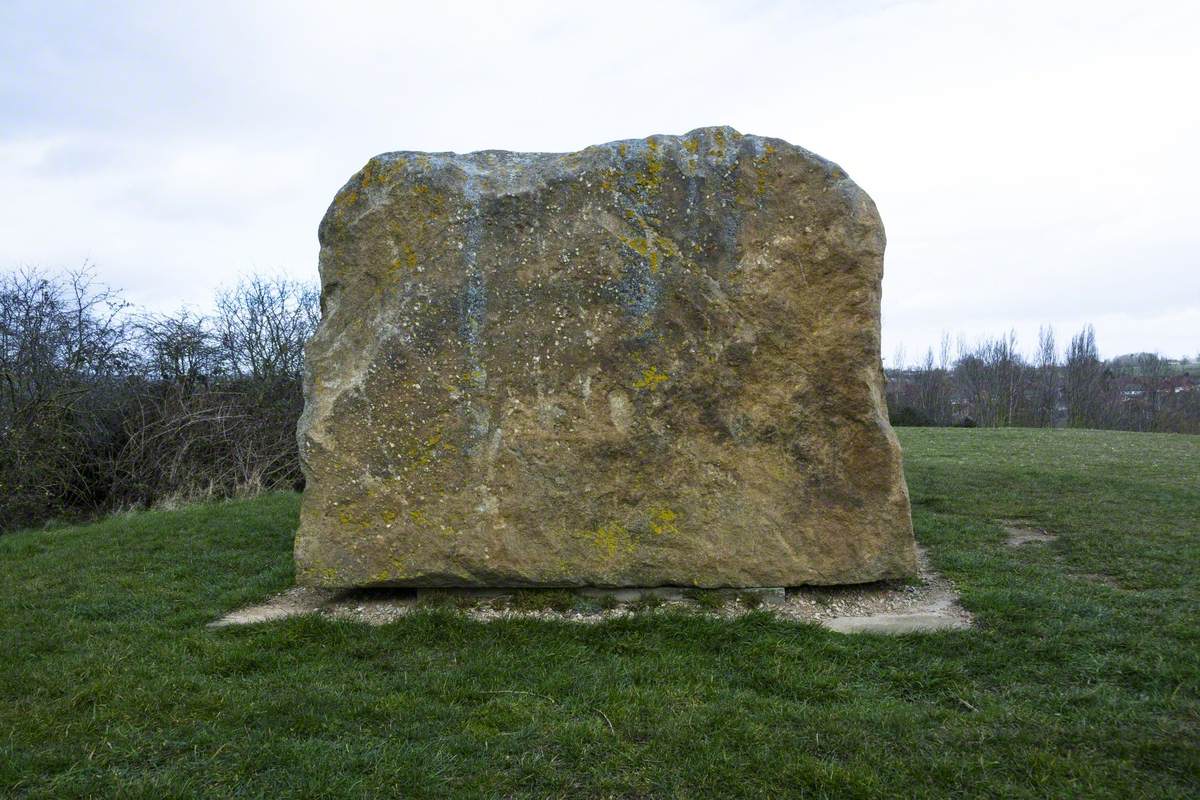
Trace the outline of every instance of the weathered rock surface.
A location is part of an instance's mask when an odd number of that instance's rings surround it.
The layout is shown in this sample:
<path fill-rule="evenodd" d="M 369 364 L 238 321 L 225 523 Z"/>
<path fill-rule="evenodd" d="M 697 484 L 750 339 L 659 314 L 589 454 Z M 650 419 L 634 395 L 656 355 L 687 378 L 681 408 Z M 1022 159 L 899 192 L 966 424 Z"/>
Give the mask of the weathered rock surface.
<path fill-rule="evenodd" d="M 851 583 L 911 575 L 916 570 L 909 506 L 898 446 L 885 414 L 878 320 L 885 234 L 872 201 L 836 165 L 780 140 L 713 128 L 613 143 L 570 154 L 396 152 L 375 157 L 339 192 L 320 226 L 323 320 L 307 351 L 306 407 L 298 430 L 307 483 L 296 545 L 297 579 L 307 586 L 768 586 Z"/>

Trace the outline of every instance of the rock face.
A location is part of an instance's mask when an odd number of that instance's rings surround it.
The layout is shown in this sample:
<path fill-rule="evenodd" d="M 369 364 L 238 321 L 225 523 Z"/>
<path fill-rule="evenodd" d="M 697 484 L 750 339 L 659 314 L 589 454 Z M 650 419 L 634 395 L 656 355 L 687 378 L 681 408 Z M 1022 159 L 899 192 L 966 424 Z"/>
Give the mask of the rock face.
<path fill-rule="evenodd" d="M 306 405 L 298 433 L 307 482 L 296 546 L 297 579 L 308 586 L 765 586 L 854 583 L 914 574 L 914 542 L 898 444 L 886 418 L 878 323 L 885 234 L 873 203 L 838 166 L 783 141 L 708 127 L 688 134 L 610 143 L 569 154 L 396 152 L 375 157 L 339 191 L 320 227 L 323 322 L 307 349 Z"/>

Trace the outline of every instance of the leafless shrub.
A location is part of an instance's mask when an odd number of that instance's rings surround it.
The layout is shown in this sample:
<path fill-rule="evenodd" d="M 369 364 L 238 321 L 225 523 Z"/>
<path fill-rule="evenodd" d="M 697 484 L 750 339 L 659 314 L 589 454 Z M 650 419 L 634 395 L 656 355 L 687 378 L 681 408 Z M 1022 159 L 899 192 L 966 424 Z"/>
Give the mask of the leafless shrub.
<path fill-rule="evenodd" d="M 295 380 L 283 379 L 263 383 L 241 377 L 211 383 L 145 383 L 131 396 L 129 412 L 124 415 L 123 446 L 113 460 L 113 490 L 117 503 L 153 503 L 164 497 L 202 498 L 251 494 L 265 488 L 295 488 L 301 480 L 295 445 L 295 422 L 301 410 L 300 390 Z"/>
<path fill-rule="evenodd" d="M 252 278 L 219 295 L 216 315 L 209 317 L 185 309 L 175 314 L 131 314 L 117 293 L 96 285 L 87 269 L 57 278 L 36 270 L 20 270 L 0 277 L 0 530 L 29 525 L 44 519 L 199 498 L 248 494 L 265 488 L 296 487 L 301 480 L 295 442 L 295 423 L 302 406 L 300 384 L 303 344 L 319 317 L 316 292 L 309 286 L 281 278 Z"/>
<path fill-rule="evenodd" d="M 58 278 L 30 268 L 0 276 L 0 436 L 0 529 L 35 522 L 58 513 L 61 508 L 94 505 L 102 493 L 97 480 L 104 457 L 114 446 L 110 431 L 122 381 L 135 357 L 128 348 L 126 327 L 121 314 L 126 306 L 116 293 L 95 286 L 91 270 L 86 267 Z"/>

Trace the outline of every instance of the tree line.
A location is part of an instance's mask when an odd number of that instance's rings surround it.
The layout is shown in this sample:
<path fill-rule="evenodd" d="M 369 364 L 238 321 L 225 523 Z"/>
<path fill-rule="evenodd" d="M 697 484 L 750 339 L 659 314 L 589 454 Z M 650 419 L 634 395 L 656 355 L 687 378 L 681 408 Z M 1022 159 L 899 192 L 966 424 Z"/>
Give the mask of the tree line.
<path fill-rule="evenodd" d="M 0 531 L 125 509 L 250 494 L 266 489 L 303 487 L 294 429 L 302 407 L 303 346 L 320 319 L 318 287 L 280 277 L 249 277 L 215 295 L 210 314 L 183 308 L 171 314 L 137 310 L 85 268 L 60 275 L 29 268 L 0 274 Z M 1052 329 L 1043 328 L 1032 358 L 1021 355 L 1015 335 L 985 339 L 971 348 L 960 342 L 953 358 L 948 336 L 917 365 L 904 365 L 902 356 L 888 373 L 887 402 L 894 423 L 904 425 L 1058 426 L 1200 433 L 1200 390 L 1187 366 L 1148 354 L 1103 361 L 1092 328 L 1086 327 L 1059 353 Z"/>
<path fill-rule="evenodd" d="M 173 313 L 138 312 L 115 291 L 98 284 L 89 268 L 60 275 L 27 268 L 0 275 L 0 531 L 29 526 L 56 518 L 76 518 L 115 510 L 251 493 L 264 489 L 302 486 L 294 429 L 302 406 L 301 384 L 303 345 L 320 319 L 317 287 L 283 278 L 250 277 L 216 295 L 212 314 L 183 309 Z"/>
<path fill-rule="evenodd" d="M 937 354 L 931 347 L 918 364 L 905 364 L 901 352 L 887 373 L 887 401 L 892 422 L 897 425 L 1062 427 L 1192 433 L 1200 433 L 1200 366 L 1186 359 L 1173 361 L 1148 352 L 1102 360 L 1093 327 L 1089 325 L 1075 334 L 1060 352 L 1052 327 L 1042 327 L 1031 358 L 1021 353 L 1015 333 L 985 338 L 971 347 L 961 340 L 952 358 L 949 337 L 944 335 Z"/>

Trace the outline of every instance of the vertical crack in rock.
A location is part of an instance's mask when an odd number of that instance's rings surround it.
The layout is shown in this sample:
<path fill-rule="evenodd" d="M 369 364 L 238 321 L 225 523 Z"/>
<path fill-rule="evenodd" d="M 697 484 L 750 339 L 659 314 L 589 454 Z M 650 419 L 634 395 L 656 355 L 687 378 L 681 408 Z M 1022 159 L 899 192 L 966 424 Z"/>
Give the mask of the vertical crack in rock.
<path fill-rule="evenodd" d="M 485 442 L 489 432 L 490 415 L 484 394 L 487 383 L 487 372 L 483 357 L 483 337 L 487 312 L 487 275 L 479 262 L 484 230 L 482 201 L 475 176 L 469 173 L 462 189 L 465 202 L 465 227 L 463 240 L 462 259 L 465 283 L 462 294 L 459 335 L 466 349 L 465 357 L 467 369 L 466 382 L 469 386 L 464 404 L 469 433 L 464 452 L 471 456 L 476 455 L 481 444 Z"/>

